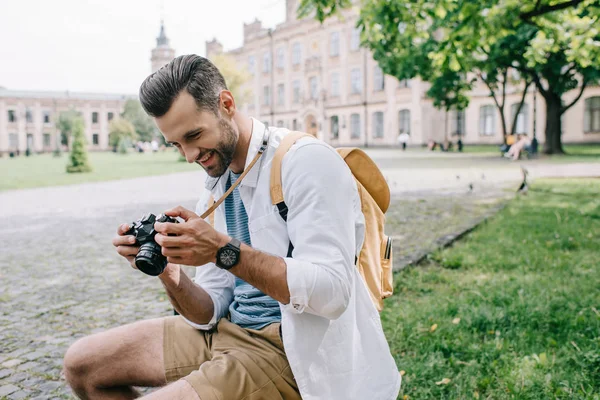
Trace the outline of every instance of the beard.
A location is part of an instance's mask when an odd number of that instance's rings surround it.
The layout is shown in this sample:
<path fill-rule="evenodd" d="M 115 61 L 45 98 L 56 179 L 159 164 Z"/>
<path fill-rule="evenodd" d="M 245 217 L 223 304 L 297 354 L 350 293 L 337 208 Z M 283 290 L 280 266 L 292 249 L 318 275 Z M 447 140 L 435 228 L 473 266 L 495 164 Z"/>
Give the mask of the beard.
<path fill-rule="evenodd" d="M 221 138 L 221 140 L 213 150 L 215 159 L 215 165 L 205 170 L 210 177 L 217 177 L 223 175 L 231 163 L 233 159 L 238 140 L 238 134 L 233 127 L 230 122 L 220 117 L 218 124 Z"/>

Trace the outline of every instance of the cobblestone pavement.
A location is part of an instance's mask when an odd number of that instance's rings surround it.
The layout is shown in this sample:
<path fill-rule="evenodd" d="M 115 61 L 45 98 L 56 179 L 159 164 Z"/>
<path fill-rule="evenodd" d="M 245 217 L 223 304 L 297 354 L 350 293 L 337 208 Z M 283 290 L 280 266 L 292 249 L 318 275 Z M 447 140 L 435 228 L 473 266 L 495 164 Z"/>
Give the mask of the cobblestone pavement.
<path fill-rule="evenodd" d="M 61 375 L 62 358 L 69 345 L 82 336 L 141 319 L 169 315 L 172 309 L 158 280 L 131 269 L 114 251 L 110 242 L 118 224 L 136 219 L 146 212 L 159 212 L 178 204 L 192 208 L 201 189 L 189 187 L 189 182 L 203 182 L 202 173 L 186 173 L 177 175 L 56 188 L 38 189 L 0 193 L 0 216 L 4 223 L 0 225 L 0 393 L 0 399 L 66 399 L 73 398 Z M 398 183 L 403 175 L 402 171 L 392 168 L 383 168 L 387 176 L 397 176 L 392 205 L 388 213 L 388 231 L 395 239 L 395 265 L 399 267 L 416 258 L 425 250 L 435 247 L 440 238 L 454 235 L 479 218 L 493 211 L 510 193 L 504 189 L 508 183 L 513 188 L 519 177 L 517 167 L 508 181 L 490 179 L 476 183 L 464 176 L 453 177 L 452 184 L 432 191 L 428 185 L 405 187 L 407 180 Z M 421 179 L 427 181 L 427 173 L 422 172 Z"/>

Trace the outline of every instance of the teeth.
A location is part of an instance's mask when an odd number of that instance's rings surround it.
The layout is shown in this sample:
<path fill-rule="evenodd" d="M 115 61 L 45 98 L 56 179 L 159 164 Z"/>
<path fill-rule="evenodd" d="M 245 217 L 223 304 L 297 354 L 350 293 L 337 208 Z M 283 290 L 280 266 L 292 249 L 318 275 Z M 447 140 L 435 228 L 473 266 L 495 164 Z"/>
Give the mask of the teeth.
<path fill-rule="evenodd" d="M 200 162 L 205 162 L 209 159 L 213 152 L 211 151 L 209 151 L 205 156 L 200 159 Z"/>

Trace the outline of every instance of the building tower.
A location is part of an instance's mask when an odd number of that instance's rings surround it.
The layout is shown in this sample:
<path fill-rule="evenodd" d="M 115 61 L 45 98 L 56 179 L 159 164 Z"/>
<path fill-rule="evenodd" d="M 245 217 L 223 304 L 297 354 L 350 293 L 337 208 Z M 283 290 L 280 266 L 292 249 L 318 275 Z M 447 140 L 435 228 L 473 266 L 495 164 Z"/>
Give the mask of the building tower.
<path fill-rule="evenodd" d="M 164 25 L 164 21 L 161 20 L 161 27 L 159 36 L 156 39 L 157 45 L 152 51 L 151 60 L 151 64 L 152 72 L 154 72 L 175 58 L 175 50 L 169 46 L 169 39 L 166 37 Z"/>

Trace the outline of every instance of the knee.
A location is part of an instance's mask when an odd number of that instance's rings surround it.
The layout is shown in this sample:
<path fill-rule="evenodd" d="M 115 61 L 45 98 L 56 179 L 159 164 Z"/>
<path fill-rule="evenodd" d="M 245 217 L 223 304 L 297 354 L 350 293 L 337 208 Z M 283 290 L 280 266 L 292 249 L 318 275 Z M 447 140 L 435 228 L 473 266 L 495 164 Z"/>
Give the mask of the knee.
<path fill-rule="evenodd" d="M 63 370 L 66 380 L 73 389 L 82 389 L 93 368 L 93 340 L 89 337 L 85 337 L 78 340 L 70 346 L 65 354 L 63 362 Z"/>

